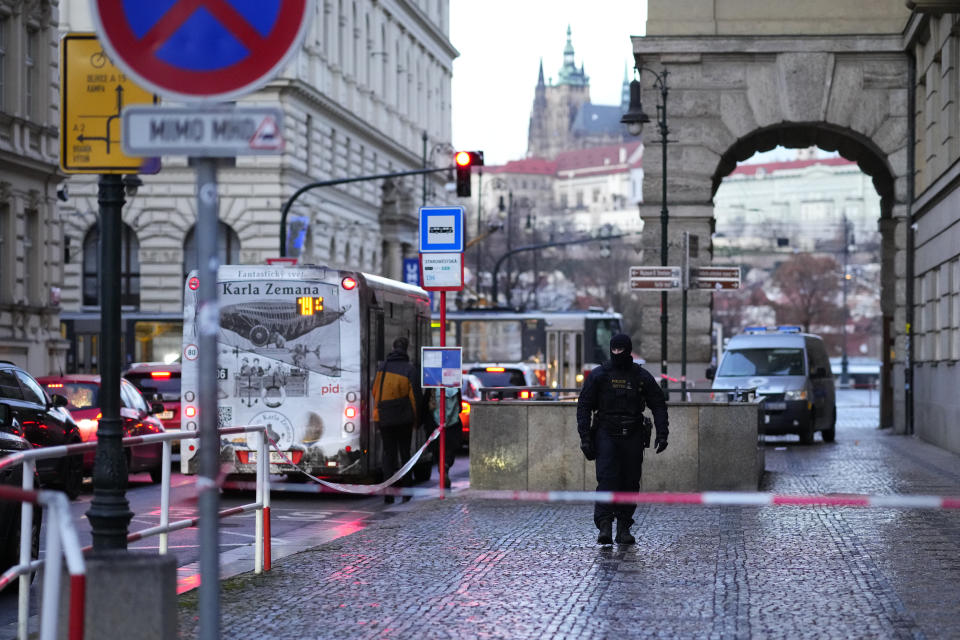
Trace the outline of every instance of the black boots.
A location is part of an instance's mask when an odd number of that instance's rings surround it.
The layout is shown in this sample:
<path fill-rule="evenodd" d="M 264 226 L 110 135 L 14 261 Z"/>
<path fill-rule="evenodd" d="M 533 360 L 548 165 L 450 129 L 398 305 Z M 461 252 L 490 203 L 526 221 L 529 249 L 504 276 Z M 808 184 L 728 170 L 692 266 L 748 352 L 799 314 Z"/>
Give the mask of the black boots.
<path fill-rule="evenodd" d="M 617 524 L 616 544 L 632 545 L 635 544 L 636 540 L 634 536 L 629 533 L 629 528 L 632 523 L 631 521 L 623 521 L 618 519 Z"/>
<path fill-rule="evenodd" d="M 599 530 L 599 534 L 597 539 L 597 543 L 603 545 L 613 545 L 612 528 L 612 521 L 607 521 L 598 525 Z"/>

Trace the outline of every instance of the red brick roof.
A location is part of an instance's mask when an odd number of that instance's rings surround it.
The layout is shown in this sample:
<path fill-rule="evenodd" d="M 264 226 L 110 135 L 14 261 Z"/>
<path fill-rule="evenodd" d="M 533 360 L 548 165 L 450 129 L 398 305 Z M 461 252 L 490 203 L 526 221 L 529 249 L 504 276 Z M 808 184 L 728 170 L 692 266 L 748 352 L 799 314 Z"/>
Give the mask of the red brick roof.
<path fill-rule="evenodd" d="M 629 143 L 604 146 L 561 152 L 553 161 L 540 157 L 531 157 L 508 162 L 504 165 L 484 167 L 484 173 L 499 174 L 555 175 L 561 172 L 579 172 L 597 175 L 622 172 L 629 168 L 639 168 L 642 163 L 642 153 L 635 153 L 642 146 L 639 141 Z M 626 149 L 626 163 L 620 164 L 620 149 Z"/>
<path fill-rule="evenodd" d="M 810 166 L 819 165 L 836 166 L 855 165 L 855 163 L 842 157 L 836 157 L 832 158 L 823 158 L 751 164 L 740 164 L 730 175 L 747 175 L 754 176 L 761 168 L 767 174 L 773 173 L 779 171 L 802 169 Z"/>

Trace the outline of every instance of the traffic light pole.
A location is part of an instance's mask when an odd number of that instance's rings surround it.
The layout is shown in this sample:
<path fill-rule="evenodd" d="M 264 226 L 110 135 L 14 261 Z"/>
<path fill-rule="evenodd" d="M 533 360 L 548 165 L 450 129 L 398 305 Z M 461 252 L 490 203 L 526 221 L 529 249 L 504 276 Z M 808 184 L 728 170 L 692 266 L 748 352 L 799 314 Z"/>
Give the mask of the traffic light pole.
<path fill-rule="evenodd" d="M 307 184 L 297 190 L 285 203 L 281 212 L 279 247 L 281 257 L 286 257 L 286 247 L 287 221 L 290 209 L 297 198 L 308 191 L 319 188 L 364 181 L 420 175 L 450 171 L 453 167 L 444 167 L 442 168 L 426 168 L 406 171 L 328 180 Z"/>

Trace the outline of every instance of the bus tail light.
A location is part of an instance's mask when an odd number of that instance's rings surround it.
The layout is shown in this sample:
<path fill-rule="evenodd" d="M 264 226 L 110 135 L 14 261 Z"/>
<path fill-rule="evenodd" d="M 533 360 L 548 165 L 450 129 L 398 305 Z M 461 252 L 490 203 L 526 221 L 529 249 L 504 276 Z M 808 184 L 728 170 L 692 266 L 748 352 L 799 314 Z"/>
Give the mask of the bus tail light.
<path fill-rule="evenodd" d="M 188 418 L 192 418 L 196 416 L 197 412 L 196 407 L 191 406 L 187 406 L 184 410 L 184 415 Z"/>
<path fill-rule="evenodd" d="M 353 290 L 358 285 L 357 280 L 353 278 L 348 276 L 348 277 L 343 278 L 341 283 L 342 287 L 346 290 Z"/>
<path fill-rule="evenodd" d="M 357 408 L 352 406 L 348 406 L 345 410 L 344 415 L 349 419 L 353 419 L 357 417 L 358 412 Z"/>

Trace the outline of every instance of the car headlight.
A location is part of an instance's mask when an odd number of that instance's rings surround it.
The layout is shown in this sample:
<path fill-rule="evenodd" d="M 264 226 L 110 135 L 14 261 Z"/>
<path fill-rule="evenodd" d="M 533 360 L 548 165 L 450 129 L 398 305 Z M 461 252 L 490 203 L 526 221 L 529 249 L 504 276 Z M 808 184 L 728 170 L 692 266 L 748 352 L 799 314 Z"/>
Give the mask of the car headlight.
<path fill-rule="evenodd" d="M 807 392 L 804 388 L 804 390 L 791 390 L 785 392 L 785 400 L 807 400 Z"/>

